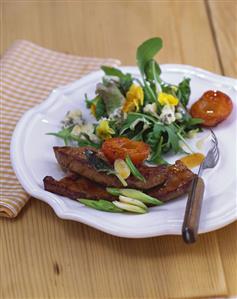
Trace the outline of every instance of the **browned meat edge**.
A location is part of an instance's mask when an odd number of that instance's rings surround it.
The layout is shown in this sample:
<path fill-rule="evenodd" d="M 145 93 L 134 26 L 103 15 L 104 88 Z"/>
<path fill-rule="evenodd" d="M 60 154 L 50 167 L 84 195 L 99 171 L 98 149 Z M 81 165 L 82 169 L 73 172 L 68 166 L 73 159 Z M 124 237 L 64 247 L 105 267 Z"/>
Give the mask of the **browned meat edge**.
<path fill-rule="evenodd" d="M 67 197 L 72 199 L 83 198 L 92 199 L 96 200 L 103 199 L 111 201 L 116 199 L 106 191 L 104 187 L 95 183 L 91 181 L 86 178 L 82 177 L 77 174 L 73 174 L 68 176 L 67 176 L 58 181 L 54 179 L 54 178 L 50 176 L 46 176 L 43 180 L 44 184 L 44 189 L 47 191 Z"/>
<path fill-rule="evenodd" d="M 80 176 L 77 174 L 73 174 L 58 181 L 47 175 L 44 179 L 44 186 L 45 190 L 74 199 L 80 198 L 97 199 L 114 200 L 116 198 L 106 192 L 105 187 L 98 184 Z M 147 191 L 146 193 L 160 200 L 165 202 L 179 197 L 184 194 L 188 192 L 191 184 L 192 180 L 195 176 L 181 161 L 177 161 L 174 165 L 168 167 L 168 171 L 169 170 L 167 179 L 163 185 L 154 188 Z"/>
<path fill-rule="evenodd" d="M 159 199 L 163 201 L 168 201 L 172 199 L 174 199 L 188 192 L 191 185 L 191 183 L 193 179 L 196 175 L 190 170 L 180 161 L 175 161 L 177 162 L 173 165 L 169 166 L 168 176 L 165 182 L 162 186 L 151 189 L 147 192 L 149 195 Z"/>
<path fill-rule="evenodd" d="M 121 183 L 116 176 L 107 174 L 102 172 L 98 172 L 94 167 L 89 164 L 87 159 L 85 155 L 85 149 L 90 149 L 98 154 L 98 156 L 108 162 L 106 158 L 101 151 L 96 150 L 95 148 L 85 147 L 76 148 L 74 147 L 54 147 L 54 151 L 56 158 L 58 162 L 62 168 L 78 174 L 89 179 L 105 186 L 116 187 L 122 187 Z M 168 171 L 168 167 L 164 165 L 160 165 L 156 167 L 149 167 L 145 165 L 141 165 L 137 167 L 137 168 L 145 178 L 147 182 L 143 182 L 131 175 L 127 180 L 128 186 L 134 188 L 146 190 L 154 187 L 161 184 L 166 180 Z"/>

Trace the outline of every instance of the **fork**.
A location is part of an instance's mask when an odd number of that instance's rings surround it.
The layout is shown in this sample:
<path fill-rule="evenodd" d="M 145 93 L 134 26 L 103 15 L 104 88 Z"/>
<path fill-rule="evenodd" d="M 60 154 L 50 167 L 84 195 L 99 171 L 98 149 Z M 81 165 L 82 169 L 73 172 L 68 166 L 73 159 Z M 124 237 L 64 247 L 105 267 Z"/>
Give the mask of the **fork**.
<path fill-rule="evenodd" d="M 199 223 L 202 204 L 205 185 L 203 180 L 201 177 L 203 170 L 210 168 L 214 168 L 217 164 L 219 160 L 220 156 L 220 152 L 219 151 L 217 138 L 211 129 L 211 137 L 212 147 L 208 152 L 206 157 L 199 167 L 198 175 L 193 179 L 187 202 L 182 230 L 182 236 L 184 241 L 189 244 L 194 243 L 197 239 Z"/>

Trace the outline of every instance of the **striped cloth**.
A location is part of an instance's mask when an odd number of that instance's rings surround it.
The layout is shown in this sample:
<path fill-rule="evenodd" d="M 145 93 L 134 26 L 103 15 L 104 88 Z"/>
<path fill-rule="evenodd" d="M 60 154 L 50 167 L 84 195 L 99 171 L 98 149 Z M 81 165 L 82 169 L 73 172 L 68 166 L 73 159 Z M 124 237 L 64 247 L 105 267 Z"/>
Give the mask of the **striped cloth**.
<path fill-rule="evenodd" d="M 81 57 L 56 52 L 46 49 L 27 41 L 19 40 L 14 43 L 6 52 L 0 61 L 1 65 L 1 92 L 0 103 L 1 107 L 0 124 L 0 166 L 1 170 L 0 174 L 0 186 L 1 190 L 0 197 L 0 215 L 11 218 L 16 217 L 29 198 L 17 180 L 12 169 L 10 159 L 10 146 L 11 136 L 17 122 L 24 112 L 39 103 L 47 97 L 51 90 L 58 86 L 67 84 L 70 82 L 78 79 L 89 72 L 99 69 L 100 65 L 105 64 L 115 66 L 121 63 L 118 60 Z"/>

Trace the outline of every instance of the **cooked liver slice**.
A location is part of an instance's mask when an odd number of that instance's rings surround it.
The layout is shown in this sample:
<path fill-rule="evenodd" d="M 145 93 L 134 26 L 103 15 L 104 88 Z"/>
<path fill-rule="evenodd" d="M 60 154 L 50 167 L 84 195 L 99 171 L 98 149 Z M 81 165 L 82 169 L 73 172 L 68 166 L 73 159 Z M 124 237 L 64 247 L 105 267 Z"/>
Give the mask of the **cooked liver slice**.
<path fill-rule="evenodd" d="M 51 176 L 47 176 L 43 179 L 44 185 L 45 190 L 50 192 L 74 199 L 82 198 L 89 199 L 95 199 L 93 200 L 102 199 L 109 200 L 111 201 L 116 199 L 113 196 L 106 192 L 105 187 L 98 184 L 76 174 L 71 174 L 58 181 Z"/>
<path fill-rule="evenodd" d="M 121 183 L 115 175 L 109 175 L 103 172 L 98 172 L 93 166 L 89 164 L 87 158 L 85 154 L 85 150 L 91 150 L 97 154 L 100 158 L 109 163 L 101 151 L 95 149 L 90 147 L 54 147 L 54 151 L 56 158 L 58 162 L 62 168 L 78 174 L 100 184 L 105 186 L 116 187 L 122 187 Z M 167 178 L 168 168 L 166 165 L 161 165 L 154 167 L 149 167 L 145 165 L 141 165 L 137 167 L 137 168 L 145 178 L 147 182 L 143 182 L 131 175 L 127 180 L 128 187 L 146 190 L 152 188 L 165 182 L 166 178 Z"/>
<path fill-rule="evenodd" d="M 168 167 L 168 174 L 167 178 L 165 182 L 162 186 L 153 188 L 149 190 L 148 191 L 147 193 L 152 196 L 162 201 L 166 201 L 177 198 L 178 197 L 188 192 L 191 185 L 191 183 L 193 179 L 196 175 L 190 170 L 180 161 L 178 160 L 175 164 Z"/>
<path fill-rule="evenodd" d="M 117 199 L 106 192 L 105 187 L 86 178 L 82 177 L 78 174 L 71 174 L 58 181 L 51 177 L 50 176 L 46 176 L 43 181 L 45 190 L 54 193 L 73 199 L 81 198 L 94 199 L 103 199 L 111 201 Z M 164 202 L 177 198 L 182 195 L 188 192 L 191 184 L 192 180 L 195 176 L 181 161 L 176 161 L 175 164 L 168 167 L 168 175 L 166 181 L 161 185 L 144 192 Z"/>

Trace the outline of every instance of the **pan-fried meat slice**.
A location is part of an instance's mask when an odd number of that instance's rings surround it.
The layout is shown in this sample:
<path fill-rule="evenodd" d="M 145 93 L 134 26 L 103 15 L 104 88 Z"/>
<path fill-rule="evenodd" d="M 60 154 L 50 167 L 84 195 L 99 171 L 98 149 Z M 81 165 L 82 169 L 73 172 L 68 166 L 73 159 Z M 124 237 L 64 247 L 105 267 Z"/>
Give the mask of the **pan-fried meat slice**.
<path fill-rule="evenodd" d="M 116 176 L 107 174 L 103 172 L 99 172 L 89 163 L 85 154 L 85 150 L 91 150 L 97 154 L 97 156 L 106 162 L 109 163 L 108 161 L 101 151 L 95 149 L 90 147 L 54 147 L 54 152 L 57 160 L 61 167 L 72 172 L 77 173 L 84 177 L 103 185 L 113 187 L 122 187 L 121 183 Z M 137 167 L 138 169 L 145 178 L 147 182 L 143 182 L 131 175 L 126 181 L 127 181 L 129 187 L 132 188 L 144 189 L 144 190 L 152 188 L 163 183 L 166 179 L 168 171 L 168 167 L 164 165 L 160 165 L 156 167 L 150 167 L 143 165 Z"/>
<path fill-rule="evenodd" d="M 54 193 L 73 199 L 82 198 L 95 199 L 93 200 L 103 199 L 111 201 L 117 199 L 105 191 L 105 187 L 98 184 L 86 178 L 82 177 L 78 174 L 71 174 L 58 181 L 50 176 L 46 176 L 43 181 L 45 190 Z M 165 202 L 178 197 L 188 192 L 189 188 L 191 184 L 192 180 L 195 176 L 181 161 L 176 161 L 175 164 L 168 167 L 168 176 L 166 181 L 162 186 L 158 186 L 147 191 L 146 193 L 160 200 Z"/>
<path fill-rule="evenodd" d="M 168 167 L 168 175 L 167 179 L 163 185 L 148 190 L 148 194 L 162 201 L 168 201 L 172 199 L 174 199 L 188 192 L 191 185 L 191 183 L 193 179 L 196 175 L 190 170 L 180 161 L 178 160 L 175 164 Z"/>
<path fill-rule="evenodd" d="M 50 176 L 46 176 L 43 181 L 45 190 L 50 192 L 74 199 L 80 198 L 95 199 L 93 200 L 102 199 L 111 201 L 116 199 L 113 196 L 106 192 L 105 187 L 104 187 L 76 174 L 71 174 L 58 181 L 54 179 L 54 178 Z"/>

